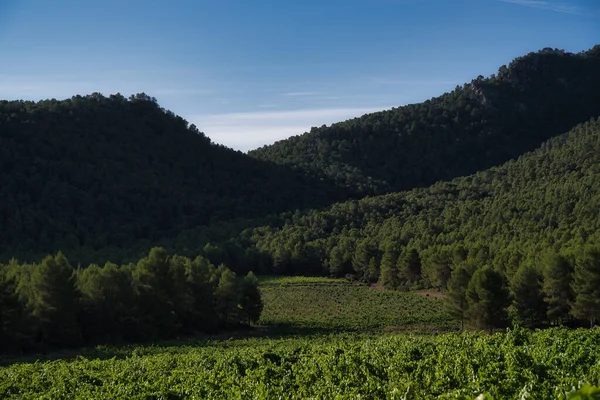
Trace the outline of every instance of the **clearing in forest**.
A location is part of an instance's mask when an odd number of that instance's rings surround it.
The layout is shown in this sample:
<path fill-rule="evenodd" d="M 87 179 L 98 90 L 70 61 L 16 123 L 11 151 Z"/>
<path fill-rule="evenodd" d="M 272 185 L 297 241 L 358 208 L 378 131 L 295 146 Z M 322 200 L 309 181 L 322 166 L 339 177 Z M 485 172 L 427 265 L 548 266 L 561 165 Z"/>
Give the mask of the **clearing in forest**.
<path fill-rule="evenodd" d="M 357 284 L 340 279 L 293 277 L 261 277 L 260 289 L 264 303 L 264 307 L 260 321 L 260 325 L 276 327 L 290 332 L 315 331 L 366 331 L 382 329 L 420 330 L 425 331 L 454 329 L 457 325 L 448 314 L 443 299 L 423 295 L 415 292 L 381 291 L 366 285 Z"/>

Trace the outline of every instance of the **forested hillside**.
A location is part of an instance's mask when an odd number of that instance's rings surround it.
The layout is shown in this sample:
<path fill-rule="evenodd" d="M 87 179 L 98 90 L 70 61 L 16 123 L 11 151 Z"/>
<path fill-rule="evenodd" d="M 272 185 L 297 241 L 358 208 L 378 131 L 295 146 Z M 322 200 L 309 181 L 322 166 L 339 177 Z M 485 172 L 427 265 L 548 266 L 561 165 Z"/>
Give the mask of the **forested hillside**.
<path fill-rule="evenodd" d="M 275 273 L 352 275 L 371 281 L 380 280 L 380 270 L 389 265 L 397 266 L 403 281 L 444 288 L 455 264 L 466 262 L 476 266 L 491 265 L 511 276 L 521 264 L 539 262 L 547 252 L 579 252 L 587 244 L 598 244 L 600 239 L 600 120 L 592 120 L 573 129 L 569 133 L 547 141 L 537 150 L 497 167 L 426 188 L 339 203 L 323 211 L 296 212 L 282 215 L 281 226 L 261 227 L 245 233 L 246 245 L 253 245 L 270 260 L 269 266 Z"/>
<path fill-rule="evenodd" d="M 0 102 L 0 260 L 6 261 L 12 257 L 36 261 L 61 249 L 75 263 L 118 261 L 125 252 L 129 260 L 138 258 L 163 238 L 172 238 L 184 230 L 231 218 L 252 217 L 298 208 L 315 207 L 348 198 L 346 192 L 325 181 L 315 181 L 287 168 L 253 159 L 239 152 L 214 144 L 202 133 L 181 118 L 159 107 L 154 99 L 142 94 L 127 99 L 119 95 L 106 96 L 95 94 L 86 97 L 76 96 L 65 101 L 48 100 L 35 103 L 23 101 Z"/>
<path fill-rule="evenodd" d="M 234 239 L 213 254 L 213 260 L 245 263 L 244 270 L 268 264 L 248 242 L 253 227 L 270 224 L 272 214 L 319 208 L 367 193 L 379 193 L 429 185 L 439 180 L 469 174 L 503 162 L 539 145 L 542 141 L 600 113 L 600 46 L 578 55 L 549 49 L 517 59 L 490 79 L 481 77 L 449 93 L 426 102 L 373 114 L 311 132 L 253 152 L 251 157 L 214 144 L 192 125 L 158 106 L 156 100 L 144 94 L 130 97 L 93 95 L 63 100 L 0 102 L 0 196 L 0 261 L 13 257 L 32 262 L 61 249 L 74 264 L 135 261 L 153 246 L 160 245 L 190 256 L 215 252 L 206 242 L 221 245 L 246 227 L 241 246 Z M 313 262 L 324 257 L 308 256 L 311 270 L 322 268 Z M 338 229 L 353 227 L 339 224 Z M 289 267 L 276 267 L 283 272 Z"/>
<path fill-rule="evenodd" d="M 502 163 L 538 147 L 542 142 L 600 114 L 600 45 L 586 52 L 573 54 L 557 50 L 547 49 L 518 58 L 487 79 L 480 76 L 472 82 L 443 95 L 424 102 L 366 115 L 327 127 L 315 128 L 311 131 L 250 152 L 253 157 L 303 169 L 317 176 L 332 178 L 346 186 L 359 189 L 366 193 L 383 193 L 427 186 L 436 182 L 470 174 Z"/>

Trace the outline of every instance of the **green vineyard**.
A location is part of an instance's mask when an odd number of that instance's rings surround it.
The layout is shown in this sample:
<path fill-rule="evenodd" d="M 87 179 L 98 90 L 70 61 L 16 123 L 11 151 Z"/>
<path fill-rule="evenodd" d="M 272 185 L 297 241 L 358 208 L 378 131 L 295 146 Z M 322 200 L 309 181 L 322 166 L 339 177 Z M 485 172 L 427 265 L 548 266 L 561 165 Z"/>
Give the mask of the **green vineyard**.
<path fill-rule="evenodd" d="M 260 320 L 261 324 L 295 332 L 304 331 L 337 331 L 341 330 L 359 332 L 384 329 L 389 330 L 420 330 L 424 331 L 456 329 L 458 325 L 448 314 L 443 300 L 424 294 L 406 293 L 376 289 L 365 285 L 352 284 L 344 280 L 320 278 L 286 277 L 276 279 L 270 278 L 262 279 L 260 289 L 264 304 L 264 308 Z"/>
<path fill-rule="evenodd" d="M 598 385 L 600 378 L 600 329 L 570 331 L 561 328 L 535 332 L 517 330 L 491 335 L 449 333 L 436 336 L 401 336 L 330 335 L 300 338 L 274 339 L 257 339 L 191 342 L 187 344 L 122 348 L 101 347 L 76 358 L 13 364 L 0 369 L 0 399 L 39 399 L 309 399 L 473 399 L 483 394 L 488 399 L 556 399 L 586 384 Z M 591 395 L 568 396 L 573 399 L 598 398 Z"/>

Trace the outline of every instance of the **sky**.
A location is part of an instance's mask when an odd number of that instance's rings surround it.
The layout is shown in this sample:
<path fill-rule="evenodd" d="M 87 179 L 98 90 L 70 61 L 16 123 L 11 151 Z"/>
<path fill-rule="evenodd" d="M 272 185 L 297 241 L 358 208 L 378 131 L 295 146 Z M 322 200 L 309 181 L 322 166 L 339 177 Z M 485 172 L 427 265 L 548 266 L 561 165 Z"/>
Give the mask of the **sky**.
<path fill-rule="evenodd" d="M 189 120 L 214 141 L 243 152 L 309 130 L 314 126 L 328 125 L 370 112 L 427 100 L 482 75 L 487 77 L 516 57 L 547 47 L 579 52 L 600 43 L 600 0 L 233 0 L 88 0 L 0 0 L 0 99 L 62 99 L 95 92 L 127 95 L 143 92 L 157 98 L 161 106 Z"/>

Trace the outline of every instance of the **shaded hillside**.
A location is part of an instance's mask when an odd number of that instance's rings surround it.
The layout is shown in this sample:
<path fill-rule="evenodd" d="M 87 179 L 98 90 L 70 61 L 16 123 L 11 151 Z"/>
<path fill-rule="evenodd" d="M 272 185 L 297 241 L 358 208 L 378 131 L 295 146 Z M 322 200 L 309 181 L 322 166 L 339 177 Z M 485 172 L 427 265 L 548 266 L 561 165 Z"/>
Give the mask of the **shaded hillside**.
<path fill-rule="evenodd" d="M 435 184 L 431 187 L 339 203 L 323 211 L 312 211 L 283 216 L 281 226 L 256 228 L 246 235 L 244 246 L 254 246 L 269 262 L 268 267 L 278 273 L 352 275 L 371 281 L 378 281 L 382 270 L 389 267 L 396 268 L 398 279 L 429 286 L 444 288 L 454 266 L 466 262 L 476 268 L 486 265 L 493 266 L 510 277 L 523 264 L 539 264 L 548 253 L 578 254 L 587 244 L 598 244 L 600 240 L 600 118 L 576 127 L 567 134 L 548 140 L 537 150 L 505 164 L 473 175 Z"/>
<path fill-rule="evenodd" d="M 117 94 L 108 98 L 95 94 L 85 97 L 78 96 L 62 101 L 51 100 L 38 102 L 0 101 L 0 258 L 38 259 L 40 255 L 62 250 L 74 261 L 88 262 L 88 256 L 102 249 L 107 259 L 118 260 L 121 250 L 130 251 L 137 258 L 160 239 L 173 237 L 183 230 L 231 218 L 254 217 L 295 208 L 315 207 L 346 198 L 345 193 L 327 182 L 317 182 L 287 168 L 253 159 L 241 153 L 215 144 L 183 119 L 159 107 L 155 100 L 145 95 L 132 96 L 129 100 Z"/>
<path fill-rule="evenodd" d="M 327 127 L 315 128 L 309 132 L 250 152 L 252 157 L 305 169 L 318 176 L 327 176 L 349 187 L 358 188 L 366 193 L 382 193 L 426 186 L 436 182 L 470 174 L 501 163 L 533 149 L 549 138 L 565 132 L 573 126 L 600 114 L 600 45 L 587 52 L 574 54 L 548 49 L 516 59 L 507 67 L 502 65 L 497 74 L 485 79 L 481 76 L 451 92 L 424 102 L 366 115 Z"/>

